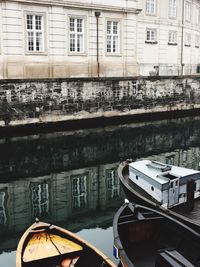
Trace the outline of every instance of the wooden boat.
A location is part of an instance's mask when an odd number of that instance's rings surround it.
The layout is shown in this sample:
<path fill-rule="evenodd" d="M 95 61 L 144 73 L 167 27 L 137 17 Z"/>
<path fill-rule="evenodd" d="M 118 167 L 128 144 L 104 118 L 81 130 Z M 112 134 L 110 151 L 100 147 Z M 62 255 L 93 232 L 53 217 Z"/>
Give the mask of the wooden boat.
<path fill-rule="evenodd" d="M 46 223 L 38 221 L 28 228 L 23 235 L 20 240 L 17 248 L 16 259 L 16 267 L 55 267 L 82 266 L 89 266 L 94 267 L 98 266 L 105 267 L 116 267 L 116 265 L 106 256 L 96 248 L 76 235 L 69 231 L 51 224 Z"/>
<path fill-rule="evenodd" d="M 173 217 L 178 219 L 182 221 L 195 229 L 196 225 L 198 230 L 200 222 L 200 199 L 199 195 L 200 191 L 200 186 L 199 182 L 200 172 L 183 168 L 185 169 L 181 170 L 188 175 L 185 180 L 188 181 L 188 185 L 185 184 L 186 192 L 185 190 L 183 194 L 183 189 L 178 188 L 178 189 L 170 187 L 172 194 L 168 193 L 167 203 L 162 199 L 157 198 L 152 192 L 159 193 L 155 188 L 155 184 L 149 184 L 149 191 L 142 184 L 138 185 L 135 181 L 139 180 L 143 176 L 146 180 L 146 171 L 141 167 L 139 172 L 137 168 L 136 172 L 135 179 L 130 177 L 130 165 L 132 164 L 132 160 L 127 160 L 122 162 L 121 162 L 118 168 L 118 176 L 128 199 L 132 202 L 161 210 L 169 213 Z M 187 201 L 178 201 L 173 205 L 168 205 L 171 200 L 171 196 L 177 196 L 177 195 L 182 197 Z M 166 165 L 162 168 L 164 173 L 169 173 L 169 169 Z M 176 183 L 177 177 L 175 177 L 175 181 L 169 179 L 169 183 L 173 182 L 176 188 Z M 180 181 L 180 174 L 178 183 L 182 183 Z M 194 176 L 194 179 L 191 178 Z"/>
<path fill-rule="evenodd" d="M 115 214 L 113 223 L 114 247 L 115 256 L 119 258 L 123 267 L 195 267 L 200 266 L 200 233 L 165 213 L 151 208 L 132 203 L 124 203 Z"/>

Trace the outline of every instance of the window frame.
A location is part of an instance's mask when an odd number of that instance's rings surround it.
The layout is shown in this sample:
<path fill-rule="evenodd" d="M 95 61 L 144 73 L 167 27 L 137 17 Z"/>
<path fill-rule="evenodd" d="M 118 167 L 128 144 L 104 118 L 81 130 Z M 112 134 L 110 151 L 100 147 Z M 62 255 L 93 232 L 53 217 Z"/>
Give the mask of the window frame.
<path fill-rule="evenodd" d="M 157 11 L 157 0 L 146 0 L 145 3 L 145 13 L 146 15 L 150 15 L 155 16 Z M 152 9 L 152 4 L 154 4 L 154 6 Z"/>
<path fill-rule="evenodd" d="M 199 25 L 200 23 L 200 7 L 198 6 L 196 6 L 196 25 Z"/>
<path fill-rule="evenodd" d="M 175 19 L 177 16 L 177 0 L 173 0 L 169 0 L 169 18 Z M 173 2 L 175 1 L 175 3 Z"/>
<path fill-rule="evenodd" d="M 185 3 L 185 21 L 190 22 L 191 22 L 191 10 L 192 12 L 191 6 L 191 2 L 187 1 Z"/>
<path fill-rule="evenodd" d="M 177 35 L 178 35 L 177 31 L 173 30 L 169 30 L 168 37 L 168 45 L 177 45 Z M 173 36 L 173 38 L 169 38 L 172 36 Z M 172 40 L 173 39 L 175 40 Z"/>
<path fill-rule="evenodd" d="M 200 35 L 198 34 L 196 34 L 195 37 L 195 48 L 199 48 L 200 46 Z"/>
<path fill-rule="evenodd" d="M 105 47 L 106 55 L 109 56 L 120 56 L 121 54 L 121 21 L 118 19 L 112 18 L 108 18 L 106 19 L 105 32 L 105 36 L 106 34 L 105 41 Z M 114 41 L 113 43 L 114 37 L 118 37 L 117 44 L 117 51 L 113 51 L 113 47 Z M 112 37 L 111 38 L 111 51 L 108 51 L 108 36 Z M 117 23 L 117 34 L 113 33 L 114 25 L 114 23 Z M 111 22 L 111 33 L 108 33 L 107 28 L 108 30 L 108 22 Z"/>
<path fill-rule="evenodd" d="M 158 38 L 157 33 L 157 28 L 148 28 L 150 27 L 146 28 L 145 35 L 145 43 L 155 44 L 159 43 L 157 41 L 157 36 Z M 147 36 L 148 38 L 147 34 L 149 30 L 150 34 L 150 38 L 148 41 Z M 155 34 L 155 38 L 153 40 L 152 37 L 152 32 L 156 33 Z"/>
<path fill-rule="evenodd" d="M 35 12 L 25 12 L 25 46 L 26 54 L 36 54 L 34 55 L 41 54 L 45 54 L 46 52 L 46 45 L 45 40 L 46 30 L 45 32 L 46 26 L 45 24 L 46 20 L 46 15 L 45 13 Z M 28 16 L 34 16 L 33 27 L 36 26 L 36 16 L 40 16 L 41 18 L 41 30 L 33 29 L 28 29 Z M 36 48 L 36 34 L 37 32 L 41 32 L 42 34 L 42 39 L 41 37 L 42 45 L 42 49 L 37 51 L 35 48 Z M 29 39 L 28 34 L 29 32 L 33 32 L 33 38 L 34 48 L 33 50 L 29 50 Z M 35 32 L 35 36 L 34 34 Z"/>
<path fill-rule="evenodd" d="M 78 56 L 81 55 L 86 55 L 87 48 L 86 47 L 86 18 L 85 16 L 69 15 L 68 18 L 68 55 Z M 82 39 L 82 50 L 78 51 L 77 47 L 78 47 L 77 37 L 80 33 L 81 32 L 77 31 L 77 24 L 78 26 L 77 20 L 82 20 L 82 33 L 81 31 Z M 75 51 L 71 51 L 71 34 L 74 34 L 75 36 Z M 75 23 L 76 31 L 71 31 L 70 28 L 70 20 L 73 19 L 75 20 Z"/>
<path fill-rule="evenodd" d="M 191 45 L 191 33 L 186 32 L 185 35 L 184 45 L 187 47 L 190 47 Z"/>

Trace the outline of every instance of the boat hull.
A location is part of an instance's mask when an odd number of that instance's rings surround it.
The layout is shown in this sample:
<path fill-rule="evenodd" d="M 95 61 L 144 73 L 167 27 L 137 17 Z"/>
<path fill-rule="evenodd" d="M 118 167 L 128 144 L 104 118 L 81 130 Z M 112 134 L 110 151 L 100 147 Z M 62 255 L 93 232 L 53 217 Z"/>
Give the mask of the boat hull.
<path fill-rule="evenodd" d="M 155 267 L 166 266 L 179 266 L 180 262 L 185 266 L 190 267 L 199 266 L 199 256 L 198 247 L 200 250 L 200 236 L 199 231 L 195 231 L 194 229 L 165 213 L 151 208 L 132 203 L 124 203 L 116 213 L 113 222 L 114 247 L 121 262 L 122 266 L 134 267 L 141 266 Z M 165 256 L 168 256 L 169 262 L 163 265 L 159 262 L 165 262 Z M 176 265 L 169 265 L 175 260 Z"/>
<path fill-rule="evenodd" d="M 118 176 L 123 189 L 126 196 L 130 202 L 132 202 L 162 211 L 167 213 L 171 215 L 172 217 L 177 219 L 191 227 L 196 230 L 199 231 L 200 221 L 200 200 L 198 199 L 195 200 L 196 209 L 192 211 L 188 211 L 184 204 L 182 205 L 176 206 L 172 208 L 167 208 L 163 207 L 160 203 L 153 198 L 141 188 L 140 188 L 129 179 L 129 174 L 128 165 L 130 162 L 130 160 L 125 161 L 121 162 L 118 168 Z"/>
<path fill-rule="evenodd" d="M 36 222 L 27 229 L 21 238 L 18 244 L 16 255 L 16 267 L 55 266 L 60 265 L 62 260 L 78 261 L 79 265 L 77 266 L 86 266 L 97 267 L 102 265 L 106 267 L 117 267 L 109 258 L 96 248 L 86 241 L 82 239 L 75 234 L 67 230 L 60 227 L 42 222 Z"/>

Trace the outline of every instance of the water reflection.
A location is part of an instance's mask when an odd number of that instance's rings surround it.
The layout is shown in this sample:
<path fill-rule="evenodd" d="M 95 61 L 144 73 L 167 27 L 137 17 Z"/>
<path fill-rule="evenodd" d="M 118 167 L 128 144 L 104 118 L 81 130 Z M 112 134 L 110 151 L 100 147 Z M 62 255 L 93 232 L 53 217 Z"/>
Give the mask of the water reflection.
<path fill-rule="evenodd" d="M 83 130 L 72 132 L 62 132 L 21 137 L 0 139 L 0 253 L 0 265 L 5 264 L 5 259 L 9 258 L 10 262 L 14 262 L 14 252 L 21 234 L 33 221 L 35 217 L 67 228 L 78 233 L 90 241 L 95 240 L 93 243 L 111 257 L 112 251 L 112 222 L 114 214 L 123 201 L 123 193 L 120 187 L 117 175 L 117 169 L 120 159 L 130 158 L 149 158 L 170 164 L 173 164 L 195 169 L 199 169 L 200 153 L 200 117 L 125 125 L 99 129 Z"/>

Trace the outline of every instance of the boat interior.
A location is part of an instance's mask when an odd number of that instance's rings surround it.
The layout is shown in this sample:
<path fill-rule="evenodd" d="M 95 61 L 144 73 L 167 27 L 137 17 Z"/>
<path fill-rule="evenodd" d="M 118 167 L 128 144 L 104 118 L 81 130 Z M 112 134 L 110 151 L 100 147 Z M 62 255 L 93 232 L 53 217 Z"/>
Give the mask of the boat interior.
<path fill-rule="evenodd" d="M 77 259 L 73 266 L 82 267 L 90 266 L 92 267 L 96 266 L 107 267 L 109 266 L 102 258 L 98 253 L 89 247 L 85 244 L 64 232 L 62 232 L 56 228 L 51 227 L 47 229 L 41 228 L 36 228 L 32 231 L 30 231 L 24 242 L 22 252 L 22 267 L 60 267 L 63 259 Z M 36 258 L 34 259 L 29 256 L 26 252 L 27 250 L 32 252 L 33 249 L 35 249 Z M 70 245 L 74 246 L 70 251 L 64 247 L 65 243 L 65 239 L 67 246 L 70 242 Z M 48 255 L 47 249 L 50 248 L 49 250 L 56 250 Z M 25 255 L 28 255 L 25 261 Z M 42 256 L 38 256 L 39 253 Z M 42 237 L 43 234 L 45 238 Z"/>
<path fill-rule="evenodd" d="M 175 266 L 196 267 L 200 266 L 200 238 L 199 234 L 181 224 L 177 224 L 176 221 L 166 216 L 162 216 L 160 212 L 157 213 L 150 209 L 143 209 L 141 206 L 136 208 L 130 203 L 123 211 L 118 220 L 118 234 L 124 250 L 128 258 L 133 264 L 133 266 L 142 267 L 164 267 Z"/>

